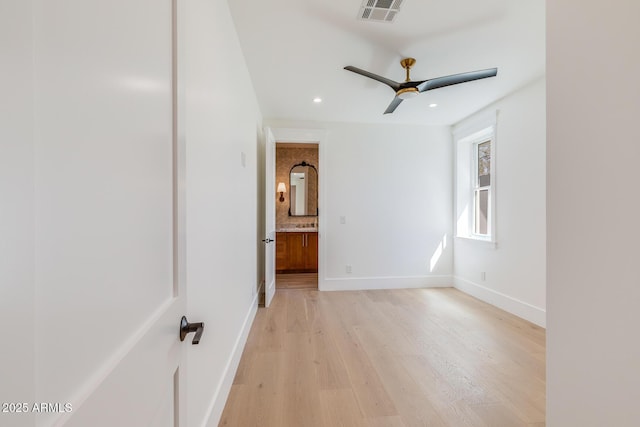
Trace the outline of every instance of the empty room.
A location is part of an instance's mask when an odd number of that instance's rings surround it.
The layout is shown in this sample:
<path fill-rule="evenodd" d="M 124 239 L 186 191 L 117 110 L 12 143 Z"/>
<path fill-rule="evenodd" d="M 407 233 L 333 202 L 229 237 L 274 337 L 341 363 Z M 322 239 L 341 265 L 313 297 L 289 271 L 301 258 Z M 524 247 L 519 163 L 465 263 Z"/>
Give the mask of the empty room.
<path fill-rule="evenodd" d="M 512 6 L 508 2 L 466 3 L 462 14 L 455 5 L 403 2 L 319 3 L 235 1 L 229 5 L 265 123 L 264 308 L 259 308 L 221 419 L 221 425 L 377 425 L 526 426 L 545 424 L 545 306 L 546 274 L 545 167 L 546 157 L 544 3 Z M 313 210 L 298 210 L 301 194 L 313 197 Z M 305 270 L 304 253 L 317 253 L 317 267 Z M 300 174 L 302 163 L 313 165 L 312 173 Z M 316 192 L 300 192 L 318 182 Z M 317 280 L 317 291 L 305 284 Z"/>
<path fill-rule="evenodd" d="M 0 320 L 5 328 L 0 355 L 0 426 L 22 427 L 405 426 L 498 427 L 634 427 L 640 424 L 640 410 L 635 401 L 640 373 L 640 346 L 631 329 L 640 321 L 635 216 L 640 207 L 635 181 L 640 148 L 632 136 L 640 109 L 640 57 L 632 42 L 640 39 L 638 3 L 620 0 L 606 7 L 594 1 L 420 0 L 127 0 L 27 0 L 0 2 L 0 50 L 3 61 L 0 84 Z"/>

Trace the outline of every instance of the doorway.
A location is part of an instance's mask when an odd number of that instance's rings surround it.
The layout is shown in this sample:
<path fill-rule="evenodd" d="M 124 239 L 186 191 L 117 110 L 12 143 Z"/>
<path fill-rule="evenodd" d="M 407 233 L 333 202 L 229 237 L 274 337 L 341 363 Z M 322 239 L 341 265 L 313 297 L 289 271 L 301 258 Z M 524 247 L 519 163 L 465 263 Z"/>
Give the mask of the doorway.
<path fill-rule="evenodd" d="M 318 289 L 318 281 L 319 183 L 320 170 L 319 157 L 319 147 L 318 143 L 276 142 L 275 169 L 276 196 L 275 211 L 276 232 L 275 275 L 276 289 Z"/>

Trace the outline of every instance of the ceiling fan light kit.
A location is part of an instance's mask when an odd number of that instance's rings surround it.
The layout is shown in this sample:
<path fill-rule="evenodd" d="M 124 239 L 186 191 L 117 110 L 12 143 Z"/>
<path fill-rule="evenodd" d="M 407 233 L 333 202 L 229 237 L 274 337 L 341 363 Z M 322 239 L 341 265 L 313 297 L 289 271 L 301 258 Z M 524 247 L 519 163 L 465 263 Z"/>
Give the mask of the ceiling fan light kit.
<path fill-rule="evenodd" d="M 347 65 L 344 69 L 367 77 L 385 84 L 392 88 L 397 94 L 383 114 L 393 113 L 403 100 L 415 97 L 420 93 L 431 90 L 453 85 L 496 76 L 497 74 L 497 68 L 488 69 L 451 75 L 420 81 L 410 81 L 410 69 L 417 61 L 413 58 L 405 58 L 400 61 L 401 66 L 406 70 L 406 78 L 405 82 L 400 83 L 356 67 Z"/>
<path fill-rule="evenodd" d="M 404 100 L 416 97 L 419 93 L 419 91 L 415 88 L 405 88 L 397 91 L 396 94 L 397 97 Z"/>

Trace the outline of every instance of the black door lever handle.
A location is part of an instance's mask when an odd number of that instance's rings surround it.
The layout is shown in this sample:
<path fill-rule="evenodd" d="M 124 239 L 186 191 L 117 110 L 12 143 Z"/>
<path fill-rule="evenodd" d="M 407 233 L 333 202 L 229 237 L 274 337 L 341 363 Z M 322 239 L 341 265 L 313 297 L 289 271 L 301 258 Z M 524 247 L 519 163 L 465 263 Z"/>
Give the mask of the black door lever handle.
<path fill-rule="evenodd" d="M 184 341 L 186 335 L 192 332 L 195 332 L 195 335 L 191 344 L 195 345 L 199 344 L 199 342 L 203 333 L 204 326 L 204 322 L 192 323 L 188 323 L 186 316 L 182 316 L 180 324 L 180 341 Z"/>
<path fill-rule="evenodd" d="M 273 239 L 267 238 L 265 239 L 263 239 L 262 242 L 269 243 L 274 241 Z"/>

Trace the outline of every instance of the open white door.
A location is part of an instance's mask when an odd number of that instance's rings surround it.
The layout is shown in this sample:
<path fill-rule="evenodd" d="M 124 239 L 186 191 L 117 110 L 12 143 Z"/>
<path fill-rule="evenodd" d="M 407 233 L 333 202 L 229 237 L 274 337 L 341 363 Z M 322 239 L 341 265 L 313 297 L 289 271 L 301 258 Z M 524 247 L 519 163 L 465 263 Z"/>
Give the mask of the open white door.
<path fill-rule="evenodd" d="M 275 170 L 276 142 L 271 129 L 267 127 L 265 131 L 265 229 L 265 308 L 269 306 L 276 292 L 275 277 L 275 241 L 276 237 L 275 228 L 275 196 L 276 192 L 275 181 Z"/>
<path fill-rule="evenodd" d="M 183 0 L 107 2 L 93 0 L 80 3 L 35 1 L 37 121 L 36 158 L 36 325 L 37 353 L 36 402 L 50 402 L 56 406 L 30 406 L 39 426 L 90 427 L 187 427 L 184 406 L 185 351 L 193 351 L 191 333 L 183 343 L 179 338 L 180 319 L 185 313 L 184 142 L 182 114 L 180 64 Z"/>

